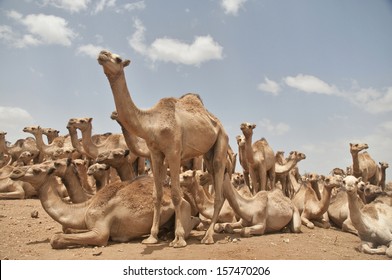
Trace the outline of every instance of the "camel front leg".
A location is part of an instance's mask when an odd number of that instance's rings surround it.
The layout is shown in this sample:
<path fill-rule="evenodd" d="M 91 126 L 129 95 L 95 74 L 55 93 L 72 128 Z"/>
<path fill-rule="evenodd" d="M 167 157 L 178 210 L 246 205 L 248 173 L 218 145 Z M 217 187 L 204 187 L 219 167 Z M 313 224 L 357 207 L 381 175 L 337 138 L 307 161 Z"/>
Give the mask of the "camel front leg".
<path fill-rule="evenodd" d="M 51 238 L 50 243 L 53 249 L 63 249 L 73 247 L 78 247 L 87 245 L 94 246 L 106 246 L 110 236 L 108 228 L 101 229 L 95 228 L 90 231 L 81 233 L 64 234 L 62 233 L 54 234 Z"/>
<path fill-rule="evenodd" d="M 181 161 L 179 153 L 173 153 L 173 155 L 167 155 L 166 158 L 169 165 L 170 170 L 171 186 L 171 191 L 172 201 L 174 205 L 175 211 L 175 223 L 176 221 L 175 230 L 175 236 L 174 240 L 169 245 L 175 248 L 185 247 L 187 244 L 185 240 L 185 233 L 183 221 L 182 217 L 183 213 L 182 214 L 183 195 L 179 180 L 180 168 Z"/>
<path fill-rule="evenodd" d="M 305 209 L 301 215 L 301 220 L 302 224 L 309 228 L 309 229 L 313 229 L 314 228 L 314 224 L 308 219 L 306 214 L 305 211 Z"/>
<path fill-rule="evenodd" d="M 368 242 L 362 242 L 360 249 L 363 253 L 370 254 L 377 254 L 382 255 L 386 254 L 387 248 L 387 246 L 383 245 L 384 246 L 380 246 L 377 248 L 373 248 L 373 244 Z"/>
<path fill-rule="evenodd" d="M 153 198 L 154 210 L 152 226 L 150 232 L 150 236 L 142 241 L 143 244 L 154 244 L 158 243 L 158 236 L 160 220 L 161 205 L 163 192 L 162 188 L 163 184 L 166 174 L 166 167 L 164 164 L 164 156 L 161 152 L 153 153 L 151 151 L 151 161 L 152 167 L 155 186 L 153 189 Z"/>

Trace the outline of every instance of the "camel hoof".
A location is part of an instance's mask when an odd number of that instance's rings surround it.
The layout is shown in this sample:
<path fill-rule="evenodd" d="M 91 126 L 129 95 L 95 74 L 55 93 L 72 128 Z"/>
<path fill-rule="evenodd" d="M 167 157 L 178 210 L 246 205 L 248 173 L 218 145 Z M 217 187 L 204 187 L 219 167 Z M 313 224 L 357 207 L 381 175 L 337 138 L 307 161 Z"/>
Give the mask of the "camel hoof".
<path fill-rule="evenodd" d="M 212 237 L 210 236 L 205 236 L 201 241 L 202 244 L 214 244 L 214 241 Z"/>
<path fill-rule="evenodd" d="M 183 239 L 181 240 L 174 240 L 168 245 L 171 247 L 175 248 L 179 248 L 186 247 L 187 245 L 186 241 Z"/>
<path fill-rule="evenodd" d="M 310 229 L 314 229 L 314 224 L 311 222 L 307 223 L 306 226 Z"/>
<path fill-rule="evenodd" d="M 247 228 L 245 228 L 241 230 L 240 235 L 242 237 L 250 237 L 252 236 L 249 229 Z"/>
<path fill-rule="evenodd" d="M 51 237 L 50 242 L 50 243 L 53 249 L 61 249 L 63 248 L 62 244 L 60 240 L 61 240 L 61 236 L 59 234 L 55 234 Z"/>
<path fill-rule="evenodd" d="M 150 235 L 150 236 L 142 241 L 142 244 L 156 244 L 158 243 L 158 239 Z"/>
<path fill-rule="evenodd" d="M 224 226 L 221 225 L 223 224 L 215 224 L 214 228 L 214 232 L 218 233 L 222 233 L 224 230 Z"/>

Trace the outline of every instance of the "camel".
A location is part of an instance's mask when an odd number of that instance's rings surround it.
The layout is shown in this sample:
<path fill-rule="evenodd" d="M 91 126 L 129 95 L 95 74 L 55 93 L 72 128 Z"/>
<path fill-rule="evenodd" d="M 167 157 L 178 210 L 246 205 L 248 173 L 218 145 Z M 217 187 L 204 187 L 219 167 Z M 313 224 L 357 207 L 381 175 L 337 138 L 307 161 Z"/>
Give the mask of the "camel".
<path fill-rule="evenodd" d="M 361 241 L 361 245 L 359 249 L 363 252 L 369 254 L 385 254 L 392 259 L 392 199 L 390 196 L 379 199 L 376 199 L 372 202 L 363 206 L 359 201 L 357 197 L 358 184 L 362 180 L 351 175 L 344 178 L 343 183 L 343 187 L 347 194 L 350 216 L 353 226 L 357 229 L 359 237 Z"/>
<path fill-rule="evenodd" d="M 238 152 L 239 160 L 240 164 L 243 170 L 243 174 L 245 182 L 248 185 L 249 189 L 251 187 L 250 183 L 249 172 L 249 167 L 246 155 L 245 146 L 245 137 L 242 135 L 237 135 L 236 138 L 238 146 L 238 148 L 239 154 Z"/>
<path fill-rule="evenodd" d="M 329 228 L 330 226 L 329 222 L 324 219 L 323 216 L 327 211 L 330 203 L 331 195 L 332 190 L 336 187 L 340 187 L 343 179 L 339 176 L 327 176 L 324 181 L 324 188 L 320 200 L 318 199 L 315 191 L 312 187 L 311 182 L 308 180 L 303 182 L 303 184 L 300 189 L 295 195 L 293 199 L 293 202 L 296 206 L 301 214 L 301 218 L 302 224 L 306 226 L 311 229 L 313 229 L 315 225 L 319 227 L 325 228 Z"/>
<path fill-rule="evenodd" d="M 350 152 L 352 156 L 353 163 L 352 168 L 352 175 L 358 178 L 361 177 L 363 182 L 370 182 L 371 184 L 378 185 L 379 175 L 379 171 L 378 167 L 376 163 L 366 151 L 361 153 L 359 153 L 363 150 L 368 149 L 368 145 L 366 144 L 354 143 L 356 144 L 350 143 Z"/>
<path fill-rule="evenodd" d="M 207 218 L 211 220 L 213 215 L 214 207 L 214 201 L 207 195 L 205 190 L 200 184 L 199 178 L 204 172 L 200 170 L 189 170 L 180 174 L 180 185 L 188 190 L 191 194 L 193 198 L 196 203 L 197 208 L 200 214 Z M 228 222 L 229 223 L 236 222 L 236 216 L 232 208 L 225 201 L 219 214 L 217 222 L 220 223 Z"/>
<path fill-rule="evenodd" d="M 294 189 L 292 185 L 290 183 L 288 179 L 289 173 L 297 164 L 300 161 L 306 159 L 306 158 L 305 154 L 295 151 L 290 152 L 288 159 L 284 159 L 283 157 L 283 153 L 282 151 L 278 151 L 275 157 L 276 160 L 275 165 L 276 182 L 280 181 L 282 188 L 282 190 L 285 195 L 291 199 L 294 194 Z"/>
<path fill-rule="evenodd" d="M 54 161 L 54 165 L 55 169 L 53 174 L 61 178 L 62 182 L 66 188 L 69 196 L 72 203 L 80 203 L 85 201 L 92 197 L 92 195 L 83 189 L 80 178 L 78 175 L 76 166 L 70 158 L 65 159 L 61 159 Z"/>
<path fill-rule="evenodd" d="M 6 165 L 0 169 L 0 199 L 21 199 L 37 197 L 37 193 L 35 189 L 28 183 L 24 182 L 16 182 L 11 180 L 9 176 L 13 171 L 16 167 L 10 165 Z"/>
<path fill-rule="evenodd" d="M 275 157 L 274 153 L 272 149 L 269 145 L 265 138 L 258 140 L 252 144 L 253 129 L 257 126 L 254 124 L 246 123 L 242 123 L 240 127 L 244 135 L 245 139 L 245 150 L 246 156 L 248 163 L 251 180 L 253 194 L 254 194 L 261 190 L 275 189 Z M 270 181 L 270 188 L 267 188 L 267 175 Z"/>
<path fill-rule="evenodd" d="M 130 182 L 117 182 L 106 186 L 89 200 L 81 203 L 71 204 L 64 202 L 53 187 L 57 182 L 56 176 L 52 174 L 54 166 L 40 164 L 27 167 L 21 167 L 13 171 L 11 178 L 15 180 L 20 180 L 31 183 L 36 189 L 43 207 L 50 217 L 67 229 L 78 230 L 82 232 L 68 234 L 56 233 L 49 239 L 53 249 L 62 249 L 83 246 L 107 246 L 109 239 L 116 242 L 126 242 L 130 240 L 139 238 L 149 233 L 153 218 L 153 202 L 152 195 L 154 180 L 148 176 L 141 176 Z M 174 213 L 174 207 L 170 199 L 168 187 L 164 187 L 163 194 L 161 218 L 161 225 L 170 220 Z M 184 226 L 186 239 L 192 229 L 200 220 L 190 216 L 190 205 L 184 200 L 182 206 L 181 220 Z"/>
<path fill-rule="evenodd" d="M 110 166 L 106 164 L 96 163 L 94 164 L 93 164 L 88 167 L 87 174 L 94 177 L 95 181 L 95 186 L 97 192 L 110 182 Z"/>
<path fill-rule="evenodd" d="M 118 148 L 128 149 L 122 134 L 110 134 L 104 142 L 100 143 L 94 143 L 92 136 L 92 118 L 71 118 L 67 124 L 67 128 L 72 130 L 75 129 L 79 129 L 82 134 L 82 144 L 84 151 L 88 154 L 91 159 L 96 159 L 99 154 L 105 151 L 113 149 Z"/>
<path fill-rule="evenodd" d="M 37 151 L 23 151 L 20 155 L 17 160 L 14 164 L 16 164 L 16 166 L 23 166 L 32 164 L 34 159 L 38 157 L 39 153 L 38 149 Z"/>
<path fill-rule="evenodd" d="M 389 166 L 389 164 L 385 162 L 379 162 L 380 168 L 380 173 L 379 171 L 380 175 L 379 184 L 384 192 L 385 189 L 386 177 L 386 170 Z"/>
<path fill-rule="evenodd" d="M 42 161 L 42 156 L 39 152 L 39 150 L 34 139 L 30 137 L 28 137 L 25 139 L 19 139 L 12 145 L 8 146 L 5 137 L 7 133 L 7 132 L 0 131 L 0 153 L 6 154 L 11 156 L 11 163 L 16 162 L 20 156 L 22 152 L 27 151 L 31 152 L 33 154 L 37 156 L 33 159 L 36 162 Z"/>
<path fill-rule="evenodd" d="M 28 127 L 25 127 L 23 130 L 24 132 L 32 134 L 35 138 L 37 146 L 41 154 L 48 159 L 52 159 L 52 160 L 64 157 L 67 157 L 68 152 L 70 152 L 74 150 L 68 146 L 71 146 L 64 143 L 66 142 L 65 137 L 59 137 L 55 138 L 51 144 L 47 145 L 44 143 L 43 138 L 43 129 L 39 126 L 32 126 Z"/>
<path fill-rule="evenodd" d="M 131 180 L 136 177 L 137 170 L 135 170 L 134 166 L 129 161 L 128 154 L 129 156 L 129 149 L 126 150 L 119 148 L 107 151 L 106 151 L 99 154 L 96 160 L 97 163 L 105 164 L 109 166 L 114 168 L 117 172 L 122 181 Z M 133 162 L 138 164 L 138 161 Z M 144 167 L 144 161 L 143 163 L 143 169 Z"/>
<path fill-rule="evenodd" d="M 51 128 L 42 128 L 42 133 L 47 136 L 48 144 L 51 144 L 54 140 L 55 139 L 58 137 L 60 137 L 59 132 L 58 130 Z"/>
<path fill-rule="evenodd" d="M 353 225 L 350 219 L 349 209 L 347 196 L 343 190 L 344 189 L 340 189 L 335 196 L 331 197 L 330 204 L 328 208 L 328 215 L 329 219 L 332 223 L 343 231 L 358 235 L 358 232 Z M 379 186 L 372 185 L 361 181 L 358 183 L 357 194 L 358 203 L 362 205 L 362 206 L 373 201 L 374 200 L 383 193 L 382 188 Z"/>
<path fill-rule="evenodd" d="M 133 134 L 145 140 L 150 151 L 152 167 L 155 182 L 154 197 L 154 216 L 150 236 L 142 242 L 146 244 L 153 244 L 158 242 L 157 238 L 162 196 L 162 186 L 166 172 L 165 159 L 170 169 L 172 199 L 175 207 L 176 221 L 175 238 L 171 244 L 174 248 L 187 246 L 184 237 L 184 227 L 180 219 L 181 215 L 182 193 L 179 183 L 179 178 L 181 161 L 203 155 L 209 172 L 213 174 L 215 191 L 214 212 L 211 224 L 201 242 L 207 244 L 214 243 L 213 237 L 215 224 L 224 201 L 222 188 L 223 176 L 226 165 L 225 161 L 228 149 L 228 137 L 220 121 L 206 109 L 200 97 L 195 94 L 186 94 L 179 98 L 163 98 L 153 107 L 147 110 L 141 110 L 133 102 L 126 83 L 124 68 L 130 64 L 130 60 L 122 60 L 119 56 L 108 51 L 101 51 L 98 57 L 98 62 L 102 67 L 111 87 L 119 121 L 129 134 Z"/>
<path fill-rule="evenodd" d="M 74 159 L 73 162 L 77 170 L 77 173 L 79 177 L 79 179 L 84 190 L 85 190 L 90 194 L 94 194 L 95 192 L 94 188 L 93 187 L 95 183 L 95 179 L 91 176 L 88 175 L 88 160 L 86 159 Z"/>
<path fill-rule="evenodd" d="M 241 196 L 231 183 L 229 175 L 225 173 L 223 188 L 225 197 L 237 215 L 241 218 L 239 222 L 235 223 L 227 223 L 217 224 L 217 231 L 223 231 L 230 233 L 236 232 L 241 234 L 242 237 L 249 237 L 253 235 L 261 235 L 267 233 L 277 232 L 289 225 L 292 232 L 301 233 L 301 221 L 299 212 L 290 199 L 283 195 L 282 191 L 279 189 L 275 189 L 271 191 L 262 191 L 258 192 L 252 197 Z"/>

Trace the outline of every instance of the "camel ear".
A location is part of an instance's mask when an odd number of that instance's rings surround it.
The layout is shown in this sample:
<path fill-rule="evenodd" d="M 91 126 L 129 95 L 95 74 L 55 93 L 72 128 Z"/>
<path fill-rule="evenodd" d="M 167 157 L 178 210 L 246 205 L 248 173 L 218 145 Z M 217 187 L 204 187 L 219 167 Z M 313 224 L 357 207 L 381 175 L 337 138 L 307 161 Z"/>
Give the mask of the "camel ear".
<path fill-rule="evenodd" d="M 252 124 L 252 127 L 253 129 L 256 128 L 256 124 Z"/>
<path fill-rule="evenodd" d="M 68 167 L 72 162 L 72 159 L 71 158 L 67 158 L 67 162 L 66 163 Z"/>
<path fill-rule="evenodd" d="M 128 156 L 130 152 L 127 148 L 124 152 L 124 156 Z"/>
<path fill-rule="evenodd" d="M 123 66 L 124 67 L 128 67 L 126 66 L 130 65 L 131 61 L 129 60 L 125 60 L 122 62 Z"/>
<path fill-rule="evenodd" d="M 93 119 L 91 116 L 89 119 L 88 117 L 88 122 L 91 123 Z"/>

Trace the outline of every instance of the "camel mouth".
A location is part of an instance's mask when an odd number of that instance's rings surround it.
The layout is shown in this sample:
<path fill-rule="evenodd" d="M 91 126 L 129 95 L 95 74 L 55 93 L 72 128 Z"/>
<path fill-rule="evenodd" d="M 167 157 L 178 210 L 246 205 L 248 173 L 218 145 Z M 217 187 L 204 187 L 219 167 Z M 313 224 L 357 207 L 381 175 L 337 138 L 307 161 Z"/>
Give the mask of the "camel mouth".
<path fill-rule="evenodd" d="M 102 50 L 99 54 L 97 58 L 99 64 L 101 65 L 109 60 L 110 60 L 111 53 L 110 52 L 106 50 Z"/>

